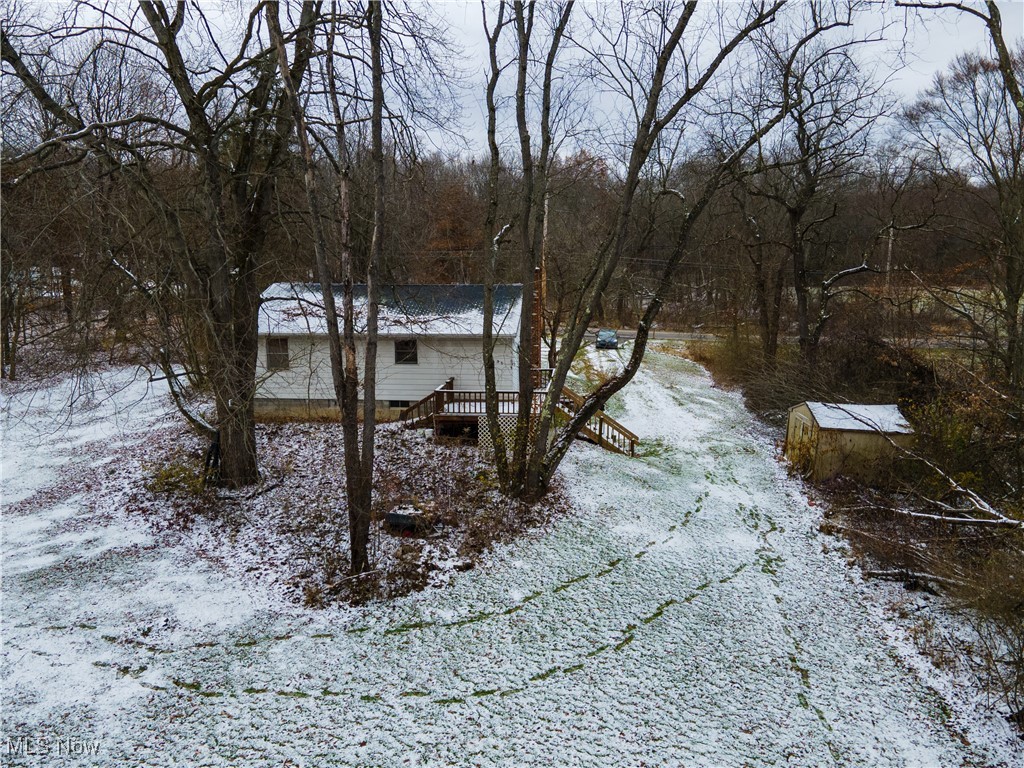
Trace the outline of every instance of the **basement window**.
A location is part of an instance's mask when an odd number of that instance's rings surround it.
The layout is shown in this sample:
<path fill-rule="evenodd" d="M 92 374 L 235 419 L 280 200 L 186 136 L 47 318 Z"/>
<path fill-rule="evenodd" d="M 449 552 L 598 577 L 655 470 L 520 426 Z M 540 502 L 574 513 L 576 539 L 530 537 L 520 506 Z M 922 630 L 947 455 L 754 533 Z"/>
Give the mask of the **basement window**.
<path fill-rule="evenodd" d="M 290 366 L 289 351 L 287 338 L 268 338 L 266 342 L 267 348 L 267 371 L 287 370 Z"/>
<path fill-rule="evenodd" d="M 415 338 L 406 340 L 395 340 L 395 364 L 418 364 L 417 342 Z"/>

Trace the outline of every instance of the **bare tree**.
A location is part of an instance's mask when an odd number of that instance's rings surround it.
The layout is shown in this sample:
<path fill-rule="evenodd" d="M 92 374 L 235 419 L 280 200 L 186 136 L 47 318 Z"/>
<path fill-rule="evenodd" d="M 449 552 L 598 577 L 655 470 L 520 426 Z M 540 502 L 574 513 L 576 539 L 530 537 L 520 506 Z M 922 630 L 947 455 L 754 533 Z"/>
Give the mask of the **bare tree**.
<path fill-rule="evenodd" d="M 870 129 L 888 107 L 881 95 L 882 85 L 866 74 L 851 51 L 864 40 L 848 40 L 809 46 L 792 66 L 785 52 L 768 51 L 776 81 L 787 80 L 793 106 L 770 145 L 760 144 L 758 161 L 765 171 L 744 177 L 749 194 L 772 201 L 783 213 L 786 237 L 782 240 L 789 254 L 796 305 L 797 334 L 802 357 L 812 363 L 829 314 L 826 305 L 831 297 L 829 290 L 840 281 L 867 270 L 866 263 L 844 267 L 821 283 L 816 314 L 813 310 L 809 263 L 815 258 L 821 268 L 830 260 L 822 230 L 837 216 L 842 189 L 857 174 L 870 146 Z"/>
<path fill-rule="evenodd" d="M 988 289 L 964 290 L 966 285 L 932 289 L 932 295 L 969 325 L 1001 367 L 1011 385 L 1018 388 L 1024 381 L 1024 123 L 1015 107 L 998 62 L 973 54 L 959 56 L 946 74 L 940 74 L 918 102 L 907 110 L 904 122 L 933 171 L 947 184 L 960 189 L 966 199 L 974 201 L 970 208 L 951 213 L 950 221 L 958 234 L 974 244 L 985 260 Z M 1024 50 L 1015 53 L 1011 61 L 1017 78 L 1024 77 Z"/>
<path fill-rule="evenodd" d="M 234 53 L 225 52 L 228 41 L 215 35 L 201 7 L 179 2 L 172 7 L 162 2 L 142 2 L 139 15 L 114 5 L 97 9 L 86 2 L 72 6 L 61 25 L 41 35 L 36 49 L 25 52 L 3 31 L 2 62 L 65 132 L 55 141 L 97 154 L 115 172 L 130 180 L 159 223 L 163 245 L 174 266 L 173 281 L 181 285 L 189 298 L 186 304 L 203 329 L 202 371 L 212 390 L 216 407 L 215 425 L 194 417 L 191 421 L 219 446 L 221 480 L 234 487 L 258 480 L 253 410 L 259 298 L 259 273 L 267 258 L 266 243 L 274 183 L 283 171 L 294 118 L 275 83 L 276 66 L 261 31 L 262 5 L 251 10 L 234 39 Z M 94 31 L 99 34 L 97 48 L 136 51 L 148 61 L 176 103 L 164 114 L 140 113 L 107 123 L 87 122 L 79 105 L 54 92 L 25 59 L 41 59 L 50 69 L 61 66 L 53 55 L 63 40 Z M 172 158 L 186 157 L 199 182 L 192 205 L 182 206 L 162 189 L 156 177 Z M 292 66 L 294 79 L 299 79 L 308 66 L 311 47 L 303 44 Z M 189 226 L 190 206 L 199 204 L 204 228 Z M 172 370 L 167 378 L 174 392 L 176 376 Z M 298 29 L 310 30 L 304 19 Z"/>
<path fill-rule="evenodd" d="M 407 116 L 412 110 L 429 119 L 432 104 L 406 71 L 412 62 L 422 78 L 430 79 L 447 43 L 429 32 L 429 20 L 408 9 L 379 2 L 343 4 L 333 2 L 324 14 L 322 2 L 303 2 L 302 18 L 320 30 L 310 40 L 323 40 L 319 78 L 311 72 L 307 82 L 292 79 L 287 45 L 294 38 L 296 47 L 307 40 L 298 30 L 289 38 L 281 28 L 278 3 L 267 3 L 266 15 L 286 95 L 295 120 L 313 239 L 316 270 L 326 323 L 333 389 L 342 422 L 352 576 L 370 569 L 368 546 L 373 488 L 376 415 L 376 374 L 380 273 L 388 238 L 387 161 L 413 146 L 415 121 Z M 349 129 L 368 128 L 370 239 L 361 268 L 353 258 Z M 336 180 L 335 210 L 329 216 L 321 202 L 324 192 L 317 179 L 320 168 L 333 170 Z M 330 264 L 335 253 L 340 258 L 341 308 L 339 314 Z M 366 282 L 366 304 L 356 307 L 355 283 Z M 400 51 L 407 42 L 416 43 L 416 60 L 405 59 Z M 330 241 L 326 222 L 337 222 L 336 245 Z M 358 319 L 365 324 L 356 337 Z M 302 55 L 297 47 L 293 59 Z M 385 146 L 385 133 L 392 145 Z"/>
<path fill-rule="evenodd" d="M 540 103 L 540 145 L 536 158 L 528 121 L 531 50 L 535 40 L 535 30 L 542 24 L 536 2 L 500 2 L 497 21 L 493 30 L 488 32 L 491 72 L 487 90 L 489 143 L 491 153 L 490 202 L 486 229 L 495 257 L 503 232 L 495 236 L 497 197 L 497 175 L 500 164 L 498 145 L 495 138 L 497 115 L 496 90 L 501 69 L 498 63 L 498 42 L 505 26 L 513 26 L 515 34 L 515 115 L 520 152 L 518 161 L 522 172 L 519 206 L 517 217 L 520 252 L 519 267 L 523 289 L 521 321 L 519 331 L 519 403 L 510 461 L 498 417 L 498 402 L 495 382 L 493 348 L 493 266 L 486 275 L 483 346 L 488 427 L 493 444 L 500 483 L 508 495 L 517 496 L 523 494 L 531 427 L 531 409 L 525 405 L 532 401 L 540 359 L 534 350 L 539 350 L 541 329 L 533 318 L 542 316 L 543 306 L 535 306 L 535 289 L 543 242 L 547 209 L 548 181 L 554 139 L 551 128 L 553 81 L 557 59 L 574 6 L 573 0 L 559 5 L 551 29 L 551 38 L 544 51 Z"/>
<path fill-rule="evenodd" d="M 1011 48 L 1006 42 L 1002 26 L 1002 17 L 997 0 L 984 0 L 983 4 L 984 10 L 978 5 L 965 2 L 955 2 L 943 0 L 896 0 L 896 6 L 909 9 L 930 10 L 950 9 L 977 18 L 984 23 L 995 52 L 995 60 L 1005 88 L 1021 122 L 1024 123 L 1024 95 L 1021 84 L 1022 78 Z"/>
<path fill-rule="evenodd" d="M 574 308 L 563 339 L 562 352 L 540 413 L 532 417 L 521 407 L 514 451 L 503 486 L 508 494 L 530 498 L 542 493 L 577 432 L 603 405 L 633 377 L 643 357 L 650 330 L 685 252 L 690 232 L 726 176 L 790 111 L 788 80 L 776 101 L 778 108 L 764 112 L 731 150 L 717 159 L 705 181 L 688 195 L 676 190 L 665 191 L 681 201 L 679 234 L 641 314 L 631 354 L 623 370 L 590 393 L 566 425 L 556 425 L 556 409 L 573 359 L 630 242 L 634 205 L 650 160 L 669 131 L 679 130 L 687 117 L 693 118 L 698 103 L 756 32 L 774 25 L 786 2 L 778 0 L 713 11 L 710 18 L 698 12 L 696 2 L 680 4 L 622 5 L 605 18 L 587 18 L 588 34 L 575 41 L 594 64 L 593 76 L 616 91 L 626 105 L 629 126 L 617 207 L 604 238 L 590 260 L 583 294 Z M 851 8 L 816 3 L 787 51 L 786 79 L 804 47 L 827 30 L 849 25 Z M 522 70 L 532 61 L 523 54 L 529 39 L 524 33 L 532 30 L 528 5 L 512 8 L 520 54 L 516 98 L 518 132 L 522 148 L 529 146 L 529 126 L 525 119 L 526 78 Z M 538 81 L 548 84 L 555 66 L 561 32 L 555 27 L 546 46 Z M 713 30 L 721 30 L 713 51 L 705 43 L 692 50 L 684 40 L 699 39 Z M 525 364 L 520 366 L 520 403 L 532 400 Z M 500 24 L 491 32 L 491 81 L 501 74 L 494 52 Z M 524 293 L 533 281 L 525 279 L 537 251 L 523 248 Z M 538 197 L 529 208 L 525 192 L 518 226 L 524 227 L 523 216 L 537 210 Z M 531 321 L 526 302 L 520 344 L 531 339 L 526 327 Z M 540 113 L 540 136 L 549 135 L 542 102 Z M 534 154 L 523 151 L 520 160 L 529 165 Z M 494 113 L 498 105 L 489 100 L 489 113 Z"/>

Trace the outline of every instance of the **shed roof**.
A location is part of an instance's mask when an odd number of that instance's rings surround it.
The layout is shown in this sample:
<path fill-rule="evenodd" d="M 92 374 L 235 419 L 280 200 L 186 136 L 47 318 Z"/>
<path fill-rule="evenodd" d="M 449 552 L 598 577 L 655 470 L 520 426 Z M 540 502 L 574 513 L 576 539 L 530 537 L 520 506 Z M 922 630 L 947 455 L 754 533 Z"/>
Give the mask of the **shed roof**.
<path fill-rule="evenodd" d="M 380 336 L 418 335 L 476 337 L 482 336 L 484 286 L 479 284 L 439 285 L 384 285 L 380 292 L 378 327 Z M 326 335 L 326 323 L 319 283 L 274 283 L 263 292 L 259 318 L 259 333 L 266 335 Z M 494 332 L 496 336 L 509 337 L 518 333 L 522 304 L 522 284 L 500 284 L 494 286 Z M 365 333 L 366 284 L 354 285 L 354 298 L 357 333 Z M 343 286 L 335 283 L 332 288 L 340 314 Z"/>
<path fill-rule="evenodd" d="M 809 401 L 805 404 L 811 412 L 820 429 L 848 431 L 880 432 L 890 434 L 912 434 L 913 429 L 895 404 L 871 405 L 826 403 Z"/>

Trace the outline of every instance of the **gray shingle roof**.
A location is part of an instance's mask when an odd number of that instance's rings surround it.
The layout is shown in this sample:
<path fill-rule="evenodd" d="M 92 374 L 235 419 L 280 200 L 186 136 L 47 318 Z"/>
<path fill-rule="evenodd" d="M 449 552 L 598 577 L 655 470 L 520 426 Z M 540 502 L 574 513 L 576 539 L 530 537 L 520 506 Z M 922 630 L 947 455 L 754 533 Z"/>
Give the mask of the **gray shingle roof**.
<path fill-rule="evenodd" d="M 431 285 L 413 284 L 382 286 L 380 294 L 379 317 L 379 333 L 383 336 L 405 335 L 482 336 L 484 286 L 479 284 Z M 274 283 L 263 292 L 259 326 L 260 334 L 293 335 L 321 335 L 326 333 L 319 283 Z M 522 302 L 522 287 L 519 283 L 494 285 L 494 330 L 498 336 L 512 336 L 517 332 Z M 366 300 L 366 285 L 360 284 L 353 287 L 358 329 L 362 331 Z M 342 287 L 339 283 L 332 288 L 341 312 Z"/>
<path fill-rule="evenodd" d="M 820 428 L 829 430 L 881 432 L 887 434 L 913 434 L 913 429 L 895 404 L 874 405 L 827 403 L 808 401 L 806 405 L 813 415 Z"/>

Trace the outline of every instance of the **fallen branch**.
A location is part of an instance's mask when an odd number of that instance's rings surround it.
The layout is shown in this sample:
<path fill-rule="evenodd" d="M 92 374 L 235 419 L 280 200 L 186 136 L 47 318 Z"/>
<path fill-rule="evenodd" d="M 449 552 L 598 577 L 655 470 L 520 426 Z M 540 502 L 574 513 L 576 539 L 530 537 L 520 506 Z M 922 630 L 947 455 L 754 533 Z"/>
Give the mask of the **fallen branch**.
<path fill-rule="evenodd" d="M 251 500 L 256 498 L 266 493 L 279 487 L 281 484 L 280 482 L 276 482 L 268 485 L 252 493 L 246 497 L 246 500 Z"/>
<path fill-rule="evenodd" d="M 974 491 L 962 485 L 933 462 L 918 453 L 896 443 L 888 433 L 882 430 L 875 424 L 853 411 L 837 406 L 847 415 L 872 429 L 890 444 L 895 451 L 922 463 L 945 481 L 951 490 L 966 499 L 974 511 L 988 516 L 988 519 L 949 517 L 919 513 L 893 508 L 880 508 L 906 515 L 963 524 L 988 524 L 1001 525 L 1011 528 L 1021 528 L 1024 524 L 1024 520 L 1015 520 L 1005 516 Z M 931 498 L 923 498 L 929 503 L 941 509 L 952 512 L 960 512 L 955 507 Z"/>
<path fill-rule="evenodd" d="M 853 507 L 842 507 L 841 511 L 847 512 L 862 511 L 871 511 L 892 513 L 920 519 L 962 525 L 995 526 L 1010 529 L 1016 529 L 1024 527 L 1024 521 L 1013 520 L 1002 516 L 995 518 L 956 517 L 918 512 L 901 508 L 870 504 Z M 957 511 L 948 505 L 939 504 L 942 508 L 952 511 Z"/>

